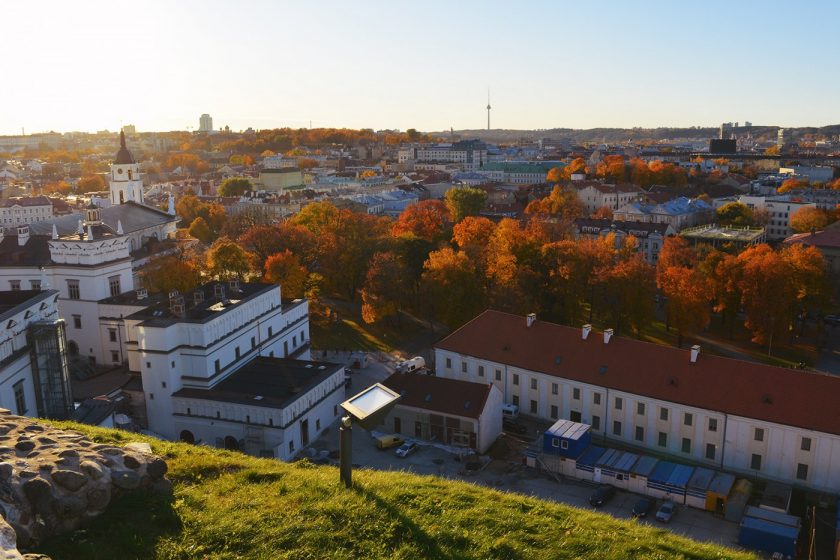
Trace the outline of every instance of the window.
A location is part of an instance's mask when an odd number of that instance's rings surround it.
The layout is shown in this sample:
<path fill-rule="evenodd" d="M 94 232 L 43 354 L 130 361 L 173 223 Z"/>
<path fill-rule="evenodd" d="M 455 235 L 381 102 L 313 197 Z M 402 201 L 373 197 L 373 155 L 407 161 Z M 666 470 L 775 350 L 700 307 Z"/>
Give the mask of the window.
<path fill-rule="evenodd" d="M 338 415 L 338 406 L 336 405 L 334 405 L 333 410 L 333 415 L 336 416 Z"/>
<path fill-rule="evenodd" d="M 551 390 L 553 395 L 557 395 L 559 392 L 559 385 L 556 383 L 552 383 L 552 387 Z"/>
<path fill-rule="evenodd" d="M 20 380 L 13 385 L 14 398 L 15 400 L 18 415 L 24 415 L 27 411 L 24 388 L 24 381 Z"/>
<path fill-rule="evenodd" d="M 164 380 L 161 384 L 164 389 L 167 387 L 167 384 Z"/>
<path fill-rule="evenodd" d="M 214 362 L 215 372 L 218 373 L 219 373 L 221 369 L 220 364 L 220 360 L 218 359 L 217 358 Z"/>
<path fill-rule="evenodd" d="M 593 415 L 592 420 L 592 429 L 595 430 L 600 430 L 600 417 L 596 415 Z"/>
<path fill-rule="evenodd" d="M 290 453 L 294 451 L 294 442 L 292 439 L 289 443 L 288 448 Z"/>
<path fill-rule="evenodd" d="M 220 418 L 220 411 L 216 411 L 216 418 Z"/>
<path fill-rule="evenodd" d="M 21 287 L 20 284 L 20 280 L 10 280 L 9 283 L 11 292 L 12 291 L 20 291 Z"/>
<path fill-rule="evenodd" d="M 116 296 L 121 293 L 120 286 L 120 276 L 113 276 L 108 278 L 110 294 L 112 296 Z"/>
<path fill-rule="evenodd" d="M 658 435 L 658 446 L 663 448 L 667 447 L 667 433 L 663 432 L 659 432 Z"/>
<path fill-rule="evenodd" d="M 146 364 L 147 369 L 151 368 L 151 363 L 147 361 Z"/>
<path fill-rule="evenodd" d="M 519 375 L 517 374 L 513 374 L 513 385 L 519 385 Z"/>
<path fill-rule="evenodd" d="M 40 291 L 41 289 L 41 281 L 39 280 L 30 280 L 30 285 L 32 290 L 35 290 Z"/>
<path fill-rule="evenodd" d="M 578 388 L 573 388 L 572 394 L 572 398 L 575 400 L 580 400 L 580 389 Z"/>
<path fill-rule="evenodd" d="M 623 406 L 623 399 L 619 397 L 615 397 L 615 409 L 618 410 L 622 410 Z"/>
<path fill-rule="evenodd" d="M 570 420 L 574 422 L 580 422 L 582 421 L 582 417 L 581 412 L 577 411 L 570 411 Z"/>
<path fill-rule="evenodd" d="M 240 359 L 241 355 L 241 352 L 239 347 L 237 346 L 235 349 L 235 355 L 237 360 Z"/>
<path fill-rule="evenodd" d="M 252 349 L 256 347 L 256 341 L 255 337 L 252 336 L 251 339 L 251 347 Z"/>
<path fill-rule="evenodd" d="M 111 356 L 113 364 L 114 363 L 118 363 L 120 362 L 120 358 L 119 353 L 118 351 L 111 351 Z"/>
<path fill-rule="evenodd" d="M 640 415 L 644 415 L 645 413 L 645 403 L 637 403 L 637 414 Z"/>
<path fill-rule="evenodd" d="M 72 280 L 68 279 L 67 282 L 68 294 L 68 298 L 71 299 L 76 300 L 80 299 L 79 280 Z"/>
<path fill-rule="evenodd" d="M 531 400 L 530 403 L 530 413 L 536 415 L 538 410 L 538 402 L 535 400 Z"/>
<path fill-rule="evenodd" d="M 154 400 L 154 395 L 155 394 L 151 393 L 148 395 L 150 396 L 150 400 Z"/>
<path fill-rule="evenodd" d="M 566 450 L 569 448 L 569 442 L 566 440 L 561 440 L 560 445 L 561 449 Z"/>
<path fill-rule="evenodd" d="M 114 342 L 116 342 L 117 338 L 116 333 L 116 329 L 108 329 L 109 333 L 109 341 Z"/>
<path fill-rule="evenodd" d="M 484 377 L 484 366 L 480 365 L 478 367 L 478 376 L 480 377 Z"/>
<path fill-rule="evenodd" d="M 690 413 L 685 413 L 684 416 L 684 424 L 687 426 L 692 426 L 693 422 L 693 415 Z"/>
<path fill-rule="evenodd" d="M 617 436 L 621 436 L 622 432 L 622 425 L 620 421 L 614 421 L 613 426 L 613 434 Z"/>
<path fill-rule="evenodd" d="M 713 418 L 710 418 L 708 422 L 708 431 L 712 432 L 716 432 L 717 430 L 717 419 Z"/>
<path fill-rule="evenodd" d="M 806 451 L 810 451 L 811 449 L 811 438 L 805 437 L 803 437 L 801 441 L 801 450 Z"/>
<path fill-rule="evenodd" d="M 797 465 L 796 478 L 800 480 L 807 480 L 808 472 L 808 465 L 800 463 Z"/>
<path fill-rule="evenodd" d="M 495 378 L 497 381 L 501 381 L 502 377 L 502 373 L 501 370 L 497 369 L 495 371 Z"/>
<path fill-rule="evenodd" d="M 638 441 L 643 442 L 644 440 L 644 428 L 639 426 L 638 425 L 635 429 L 635 439 Z"/>
<path fill-rule="evenodd" d="M 303 344 L 305 339 L 304 334 L 304 333 L 303 329 L 300 333 L 300 339 L 302 344 Z"/>
<path fill-rule="evenodd" d="M 762 456 L 758 454 L 752 454 L 751 459 L 750 468 L 754 470 L 760 470 L 761 468 Z"/>
<path fill-rule="evenodd" d="M 274 423 L 273 425 L 273 418 L 270 417 L 268 421 L 269 425 L 273 427 Z"/>
<path fill-rule="evenodd" d="M 684 453 L 691 453 L 691 440 L 688 438 L 682 438 L 681 451 Z"/>
<path fill-rule="evenodd" d="M 446 358 L 446 368 L 450 368 L 452 367 L 451 358 Z"/>
<path fill-rule="evenodd" d="M 706 459 L 713 460 L 715 459 L 716 451 L 716 447 L 714 444 L 708 443 L 710 444 L 706 444 L 706 451 L 705 455 Z"/>
<path fill-rule="evenodd" d="M 464 373 L 466 373 L 468 369 L 467 364 L 467 363 L 462 361 L 461 366 L 461 371 Z"/>
<path fill-rule="evenodd" d="M 319 431 L 320 431 L 321 427 L 321 424 L 320 419 L 316 419 L 316 430 Z"/>
<path fill-rule="evenodd" d="M 754 431 L 754 437 L 755 441 L 762 442 L 764 439 L 764 429 L 760 428 L 755 428 Z"/>
<path fill-rule="evenodd" d="M 78 329 L 82 329 L 81 316 L 79 315 L 72 315 L 74 328 Z"/>
<path fill-rule="evenodd" d="M 558 406 L 554 405 L 552 405 L 550 410 L 551 414 L 550 415 L 552 419 L 558 419 L 559 415 L 559 413 Z"/>
<path fill-rule="evenodd" d="M 269 338 L 273 336 L 273 329 L 270 325 L 268 328 L 268 336 Z"/>
<path fill-rule="evenodd" d="M 246 423 L 250 424 L 250 415 L 246 415 Z"/>
<path fill-rule="evenodd" d="M 297 335 L 294 335 L 293 338 L 293 348 L 296 348 L 297 346 Z"/>
<path fill-rule="evenodd" d="M 519 399 L 518 395 L 513 395 L 511 401 L 513 405 L 518 406 L 519 404 Z"/>
<path fill-rule="evenodd" d="M 552 438 L 552 447 L 560 447 L 560 440 L 557 438 Z"/>
<path fill-rule="evenodd" d="M 191 408 L 188 407 L 187 410 L 187 414 L 188 416 L 191 415 Z"/>
<path fill-rule="evenodd" d="M 531 378 L 531 389 L 536 390 L 537 388 L 537 381 L 534 377 L 532 380 Z"/>
<path fill-rule="evenodd" d="M 598 405 L 602 404 L 601 403 L 601 394 L 599 393 L 594 393 L 593 396 L 593 404 Z"/>
<path fill-rule="evenodd" d="M 660 408 L 660 415 L 659 413 L 660 420 L 664 421 L 668 421 L 669 415 L 669 409 L 667 408 Z"/>

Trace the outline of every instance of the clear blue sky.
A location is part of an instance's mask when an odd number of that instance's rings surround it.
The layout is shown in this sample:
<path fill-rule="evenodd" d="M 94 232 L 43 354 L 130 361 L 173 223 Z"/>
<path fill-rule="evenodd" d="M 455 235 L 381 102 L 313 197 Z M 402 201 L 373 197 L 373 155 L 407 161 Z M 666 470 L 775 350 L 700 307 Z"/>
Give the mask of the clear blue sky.
<path fill-rule="evenodd" d="M 4 53 L 3 78 L 0 82 L 0 134 L 42 131 L 117 129 L 123 124 L 135 124 L 140 131 L 197 128 L 200 113 L 211 113 L 215 127 L 247 128 L 322 126 L 436 130 L 486 127 L 486 94 L 490 87 L 493 128 L 715 126 L 724 120 L 803 127 L 840 123 L 840 1 L 579 1 L 327 1 L 251 2 L 195 1 L 63 2 L 4 2 L 0 52 Z"/>

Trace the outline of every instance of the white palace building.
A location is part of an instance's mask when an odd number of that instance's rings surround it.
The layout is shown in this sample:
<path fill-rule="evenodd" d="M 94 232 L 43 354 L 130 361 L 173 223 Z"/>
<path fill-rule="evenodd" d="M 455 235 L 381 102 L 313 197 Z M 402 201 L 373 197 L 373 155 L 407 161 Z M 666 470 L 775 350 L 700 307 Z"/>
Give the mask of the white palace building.
<path fill-rule="evenodd" d="M 590 424 L 594 435 L 605 441 L 749 476 L 778 481 L 833 494 L 840 493 L 840 417 L 836 410 L 840 397 L 840 377 L 701 354 L 699 345 L 689 351 L 616 336 L 609 330 L 596 334 L 589 325 L 577 329 L 537 320 L 533 314 L 526 317 L 488 310 L 435 345 L 436 372 L 438 376 L 497 385 L 506 403 L 518 405 L 523 413 L 549 421 L 563 419 Z"/>

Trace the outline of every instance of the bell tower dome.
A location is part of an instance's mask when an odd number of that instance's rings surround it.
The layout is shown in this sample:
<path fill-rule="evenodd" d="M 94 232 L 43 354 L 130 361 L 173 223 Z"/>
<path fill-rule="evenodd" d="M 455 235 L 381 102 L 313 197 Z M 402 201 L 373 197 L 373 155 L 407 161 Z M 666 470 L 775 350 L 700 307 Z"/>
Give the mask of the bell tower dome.
<path fill-rule="evenodd" d="M 120 147 L 111 166 L 110 189 L 111 205 L 121 204 L 131 201 L 143 204 L 143 192 L 139 166 L 126 146 L 124 131 L 120 131 Z"/>

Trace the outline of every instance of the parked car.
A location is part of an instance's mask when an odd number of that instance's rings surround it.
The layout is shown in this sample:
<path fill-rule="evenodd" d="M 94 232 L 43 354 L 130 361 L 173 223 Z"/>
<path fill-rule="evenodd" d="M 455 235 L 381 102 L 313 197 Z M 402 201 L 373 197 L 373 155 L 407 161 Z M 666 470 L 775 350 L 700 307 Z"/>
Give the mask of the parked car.
<path fill-rule="evenodd" d="M 840 325 L 840 316 L 836 315 L 827 315 L 823 317 L 823 321 L 824 323 L 829 325 L 834 326 Z"/>
<path fill-rule="evenodd" d="M 519 409 L 518 405 L 510 404 L 502 404 L 502 413 L 503 419 L 514 420 L 518 418 L 519 413 Z"/>
<path fill-rule="evenodd" d="M 399 457 L 404 458 L 413 453 L 417 451 L 419 447 L 416 442 L 412 441 L 405 441 L 396 451 L 396 455 Z"/>
<path fill-rule="evenodd" d="M 632 511 L 632 515 L 635 517 L 642 518 L 647 516 L 653 509 L 656 503 L 656 499 L 649 497 L 642 497 L 637 501 L 633 507 Z"/>
<path fill-rule="evenodd" d="M 524 434 L 528 432 L 528 428 L 521 424 L 512 420 L 505 418 L 503 421 L 503 430 L 518 434 Z"/>
<path fill-rule="evenodd" d="M 594 507 L 598 507 L 604 505 L 614 497 L 616 492 L 615 488 L 610 485 L 600 485 L 590 497 L 588 502 Z"/>
<path fill-rule="evenodd" d="M 406 441 L 404 437 L 396 434 L 392 434 L 388 435 L 379 436 L 376 440 L 376 447 L 379 449 L 386 449 L 401 445 Z"/>
<path fill-rule="evenodd" d="M 656 520 L 666 523 L 670 522 L 676 512 L 676 506 L 673 501 L 668 500 L 663 503 L 660 507 L 656 514 Z"/>

